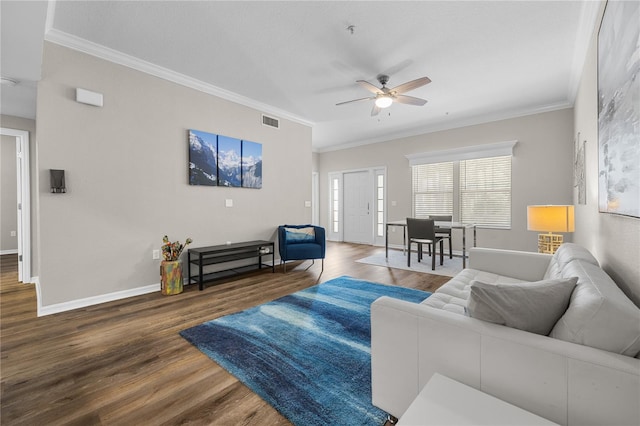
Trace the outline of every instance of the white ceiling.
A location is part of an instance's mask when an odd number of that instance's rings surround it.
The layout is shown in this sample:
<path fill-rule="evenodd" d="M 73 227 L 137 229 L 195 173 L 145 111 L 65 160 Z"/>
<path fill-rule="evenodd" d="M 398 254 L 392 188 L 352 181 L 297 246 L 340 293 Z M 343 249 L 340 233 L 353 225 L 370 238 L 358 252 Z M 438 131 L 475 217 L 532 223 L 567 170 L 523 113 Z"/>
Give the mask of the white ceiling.
<path fill-rule="evenodd" d="M 321 151 L 572 106 L 600 2 L 586 1 L 283 1 L 56 1 L 47 9 L 47 2 L 19 2 L 19 6 L 2 0 L 2 75 L 30 82 L 39 79 L 40 61 L 24 61 L 24 52 L 35 50 L 41 59 L 42 38 L 75 48 L 257 108 L 271 115 L 312 125 L 313 148 Z M 424 107 L 396 104 L 371 118 L 372 101 L 336 106 L 336 103 L 370 95 L 355 80 L 364 79 L 378 85 L 375 79 L 380 72 L 390 75 L 389 88 L 426 75 L 433 82 L 407 94 L 429 100 Z M 25 116 L 16 99 L 10 98 L 4 85 L 1 104 L 4 114 Z M 27 12 L 29 26 L 17 25 Z M 353 35 L 346 28 L 355 25 Z M 35 118 L 35 101 L 31 100 Z"/>
<path fill-rule="evenodd" d="M 0 68 L 1 76 L 20 82 L 14 86 L 0 85 L 0 113 L 7 115 L 35 119 L 36 113 L 36 86 L 41 77 L 42 51 L 47 10 L 47 1 L 22 2 L 1 0 L 0 5 Z"/>

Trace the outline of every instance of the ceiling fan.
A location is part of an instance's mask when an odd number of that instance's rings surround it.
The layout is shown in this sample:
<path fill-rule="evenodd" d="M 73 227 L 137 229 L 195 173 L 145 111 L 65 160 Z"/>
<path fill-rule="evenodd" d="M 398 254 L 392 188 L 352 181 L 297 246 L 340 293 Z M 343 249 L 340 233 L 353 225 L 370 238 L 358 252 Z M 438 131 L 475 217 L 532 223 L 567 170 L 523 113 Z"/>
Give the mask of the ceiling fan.
<path fill-rule="evenodd" d="M 371 116 L 377 115 L 381 109 L 388 107 L 395 101 L 400 103 L 419 106 L 424 105 L 427 101 L 420 98 L 404 95 L 403 93 L 410 91 L 432 82 L 428 77 L 419 78 L 402 84 L 390 89 L 385 86 L 389 80 L 389 76 L 381 74 L 376 77 L 382 87 L 380 88 L 364 80 L 358 80 L 357 82 L 368 91 L 372 92 L 376 96 L 357 99 L 336 104 L 340 105 L 367 100 L 374 100 L 375 102 L 371 112 Z"/>

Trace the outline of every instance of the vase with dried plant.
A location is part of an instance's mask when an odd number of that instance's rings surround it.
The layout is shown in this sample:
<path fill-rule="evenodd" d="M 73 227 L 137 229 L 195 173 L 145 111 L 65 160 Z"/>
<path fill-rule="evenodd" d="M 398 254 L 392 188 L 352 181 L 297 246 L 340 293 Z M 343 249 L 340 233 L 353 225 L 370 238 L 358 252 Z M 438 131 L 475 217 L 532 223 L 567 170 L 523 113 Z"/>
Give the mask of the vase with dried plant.
<path fill-rule="evenodd" d="M 183 245 L 178 241 L 170 242 L 166 234 L 163 238 L 163 244 L 161 248 L 163 258 L 160 269 L 161 281 L 161 290 L 162 294 L 167 295 L 180 294 L 183 290 L 183 284 L 182 265 L 180 256 L 186 246 L 192 242 L 192 238 L 187 238 Z"/>

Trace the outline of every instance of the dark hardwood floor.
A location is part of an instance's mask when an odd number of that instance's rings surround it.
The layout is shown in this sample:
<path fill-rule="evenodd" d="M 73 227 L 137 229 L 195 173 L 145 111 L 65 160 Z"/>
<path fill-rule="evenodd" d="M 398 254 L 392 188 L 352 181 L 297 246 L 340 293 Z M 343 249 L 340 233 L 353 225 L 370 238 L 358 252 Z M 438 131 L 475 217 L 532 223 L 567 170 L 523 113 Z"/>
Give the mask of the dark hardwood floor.
<path fill-rule="evenodd" d="M 342 275 L 425 290 L 433 291 L 450 278 L 362 264 L 354 262 L 384 248 L 344 243 L 328 243 L 324 272 L 320 275 L 320 262 L 307 269 L 311 262 L 298 262 L 288 266 L 287 273 L 256 272 L 206 287 L 201 293 L 195 285 L 186 286 L 181 295 L 163 296 L 159 292 L 38 318 L 36 314 L 36 294 L 34 285 L 17 283 L 17 256 L 11 255 L 1 256 L 0 312 L 0 421 L 5 425 L 291 425 L 278 412 L 179 335 L 178 331 L 212 319 L 257 305 Z"/>

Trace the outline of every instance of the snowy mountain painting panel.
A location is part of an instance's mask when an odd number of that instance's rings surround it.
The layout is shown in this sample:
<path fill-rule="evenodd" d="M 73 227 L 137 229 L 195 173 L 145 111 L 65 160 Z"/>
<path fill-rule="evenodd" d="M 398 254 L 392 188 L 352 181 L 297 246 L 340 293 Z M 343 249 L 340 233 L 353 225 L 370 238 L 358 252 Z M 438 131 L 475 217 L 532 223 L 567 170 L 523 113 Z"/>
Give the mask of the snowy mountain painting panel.
<path fill-rule="evenodd" d="M 199 185 L 218 186 L 217 163 L 217 145 L 218 135 L 195 130 L 189 130 L 189 185 Z"/>
<path fill-rule="evenodd" d="M 242 140 L 242 186 L 246 188 L 255 188 L 259 189 L 262 188 L 262 144 Z"/>
<path fill-rule="evenodd" d="M 218 138 L 218 186 L 241 187 L 241 140 L 225 136 L 219 135 Z"/>

